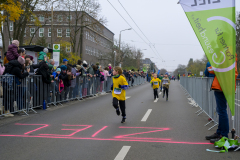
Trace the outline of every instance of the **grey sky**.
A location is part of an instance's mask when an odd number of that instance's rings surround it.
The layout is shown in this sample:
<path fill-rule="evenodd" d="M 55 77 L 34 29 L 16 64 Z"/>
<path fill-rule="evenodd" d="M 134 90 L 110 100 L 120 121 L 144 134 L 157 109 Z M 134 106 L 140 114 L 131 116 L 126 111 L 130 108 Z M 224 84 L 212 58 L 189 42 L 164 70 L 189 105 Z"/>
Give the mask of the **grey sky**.
<path fill-rule="evenodd" d="M 147 49 L 144 53 L 144 58 L 149 57 L 155 57 L 151 60 L 157 63 L 158 68 L 165 68 L 169 71 L 175 70 L 178 64 L 187 64 L 190 58 L 193 58 L 194 60 L 199 59 L 203 57 L 204 53 L 186 16 L 181 6 L 176 3 L 180 0 L 120 0 L 120 1 L 147 37 L 156 47 L 155 54 L 148 45 L 144 43 L 142 39 L 132 30 L 122 32 L 122 40 L 138 48 L 143 49 Z M 102 11 L 101 14 L 105 16 L 108 20 L 107 27 L 115 33 L 115 38 L 118 39 L 119 33 L 121 30 L 130 28 L 128 24 L 123 20 L 110 4 L 107 0 L 99 0 L 102 7 Z M 130 24 L 140 35 L 146 42 L 148 42 L 131 20 L 119 3 L 118 0 L 109 0 L 114 6 Z M 240 1 L 237 0 L 236 4 L 237 8 L 236 10 L 240 11 Z M 166 61 L 164 64 L 162 61 L 162 59 Z M 157 54 L 156 49 L 158 52 Z"/>

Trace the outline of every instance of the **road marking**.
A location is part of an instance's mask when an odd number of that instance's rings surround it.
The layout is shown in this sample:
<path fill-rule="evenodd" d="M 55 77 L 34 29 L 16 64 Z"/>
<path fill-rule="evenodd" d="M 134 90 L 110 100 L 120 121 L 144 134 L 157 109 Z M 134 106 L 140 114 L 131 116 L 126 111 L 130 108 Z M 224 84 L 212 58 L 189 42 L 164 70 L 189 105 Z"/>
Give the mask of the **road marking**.
<path fill-rule="evenodd" d="M 148 109 L 148 110 L 144 116 L 141 121 L 144 122 L 146 121 L 150 114 L 152 110 L 153 109 Z"/>
<path fill-rule="evenodd" d="M 132 97 L 130 96 L 125 98 L 127 99 L 126 100 Z"/>
<path fill-rule="evenodd" d="M 119 153 L 118 154 L 115 158 L 114 160 L 124 160 L 124 159 L 128 152 L 131 146 L 123 146 Z"/>

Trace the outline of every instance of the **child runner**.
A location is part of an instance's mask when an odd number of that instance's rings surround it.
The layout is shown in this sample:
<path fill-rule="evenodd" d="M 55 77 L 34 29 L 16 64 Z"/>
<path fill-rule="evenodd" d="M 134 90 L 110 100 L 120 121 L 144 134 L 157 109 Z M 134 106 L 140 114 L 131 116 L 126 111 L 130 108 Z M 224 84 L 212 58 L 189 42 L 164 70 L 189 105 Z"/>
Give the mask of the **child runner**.
<path fill-rule="evenodd" d="M 125 77 L 124 77 L 122 69 L 119 67 L 115 67 L 113 71 L 113 83 L 111 87 L 112 91 L 113 90 L 112 94 L 113 98 L 113 105 L 116 110 L 117 115 L 119 116 L 120 114 L 118 103 L 119 103 L 121 112 L 122 112 L 122 119 L 121 123 L 125 123 L 126 119 L 126 110 L 125 103 L 126 97 L 125 99 L 126 93 L 126 91 L 124 90 L 128 89 L 128 84 Z"/>
<path fill-rule="evenodd" d="M 169 89 L 170 81 L 168 77 L 168 73 L 166 71 L 164 78 L 162 80 L 163 94 L 163 99 L 165 96 L 165 91 L 166 93 L 166 101 L 168 101 L 168 96 L 169 90 L 168 92 Z"/>
<path fill-rule="evenodd" d="M 158 77 L 157 79 L 157 75 L 156 72 L 153 76 L 153 78 L 150 83 L 151 83 L 153 87 L 154 97 L 154 102 L 157 102 L 159 97 L 158 96 L 158 91 L 159 85 L 161 82 L 161 81 Z"/>

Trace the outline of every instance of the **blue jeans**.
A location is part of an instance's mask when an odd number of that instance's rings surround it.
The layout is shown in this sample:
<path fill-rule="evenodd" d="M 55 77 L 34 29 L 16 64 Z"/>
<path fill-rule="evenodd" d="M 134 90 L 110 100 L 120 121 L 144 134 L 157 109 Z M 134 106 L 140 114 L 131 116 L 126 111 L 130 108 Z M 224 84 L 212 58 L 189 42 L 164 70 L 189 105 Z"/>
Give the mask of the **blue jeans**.
<path fill-rule="evenodd" d="M 219 92 L 215 91 L 214 94 L 216 99 L 217 107 L 217 112 L 219 116 L 219 122 L 217 132 L 218 135 L 221 135 L 225 137 L 228 137 L 229 129 L 229 123 L 227 111 L 227 102 L 225 97 L 223 93 L 224 92 Z"/>

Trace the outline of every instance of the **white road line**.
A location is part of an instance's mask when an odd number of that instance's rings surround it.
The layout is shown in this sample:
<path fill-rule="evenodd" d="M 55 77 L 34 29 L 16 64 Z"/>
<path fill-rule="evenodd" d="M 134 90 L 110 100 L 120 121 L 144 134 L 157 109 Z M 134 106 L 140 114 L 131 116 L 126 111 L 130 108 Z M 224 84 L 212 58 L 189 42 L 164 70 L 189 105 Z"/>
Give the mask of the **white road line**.
<path fill-rule="evenodd" d="M 128 97 L 125 98 L 128 99 L 132 97 L 130 96 Z"/>
<path fill-rule="evenodd" d="M 144 116 L 141 121 L 144 122 L 146 121 L 150 114 L 152 110 L 153 109 L 148 109 L 148 110 Z"/>
<path fill-rule="evenodd" d="M 128 152 L 131 146 L 123 146 L 119 153 L 118 154 L 115 158 L 114 160 L 124 160 L 124 159 Z"/>

